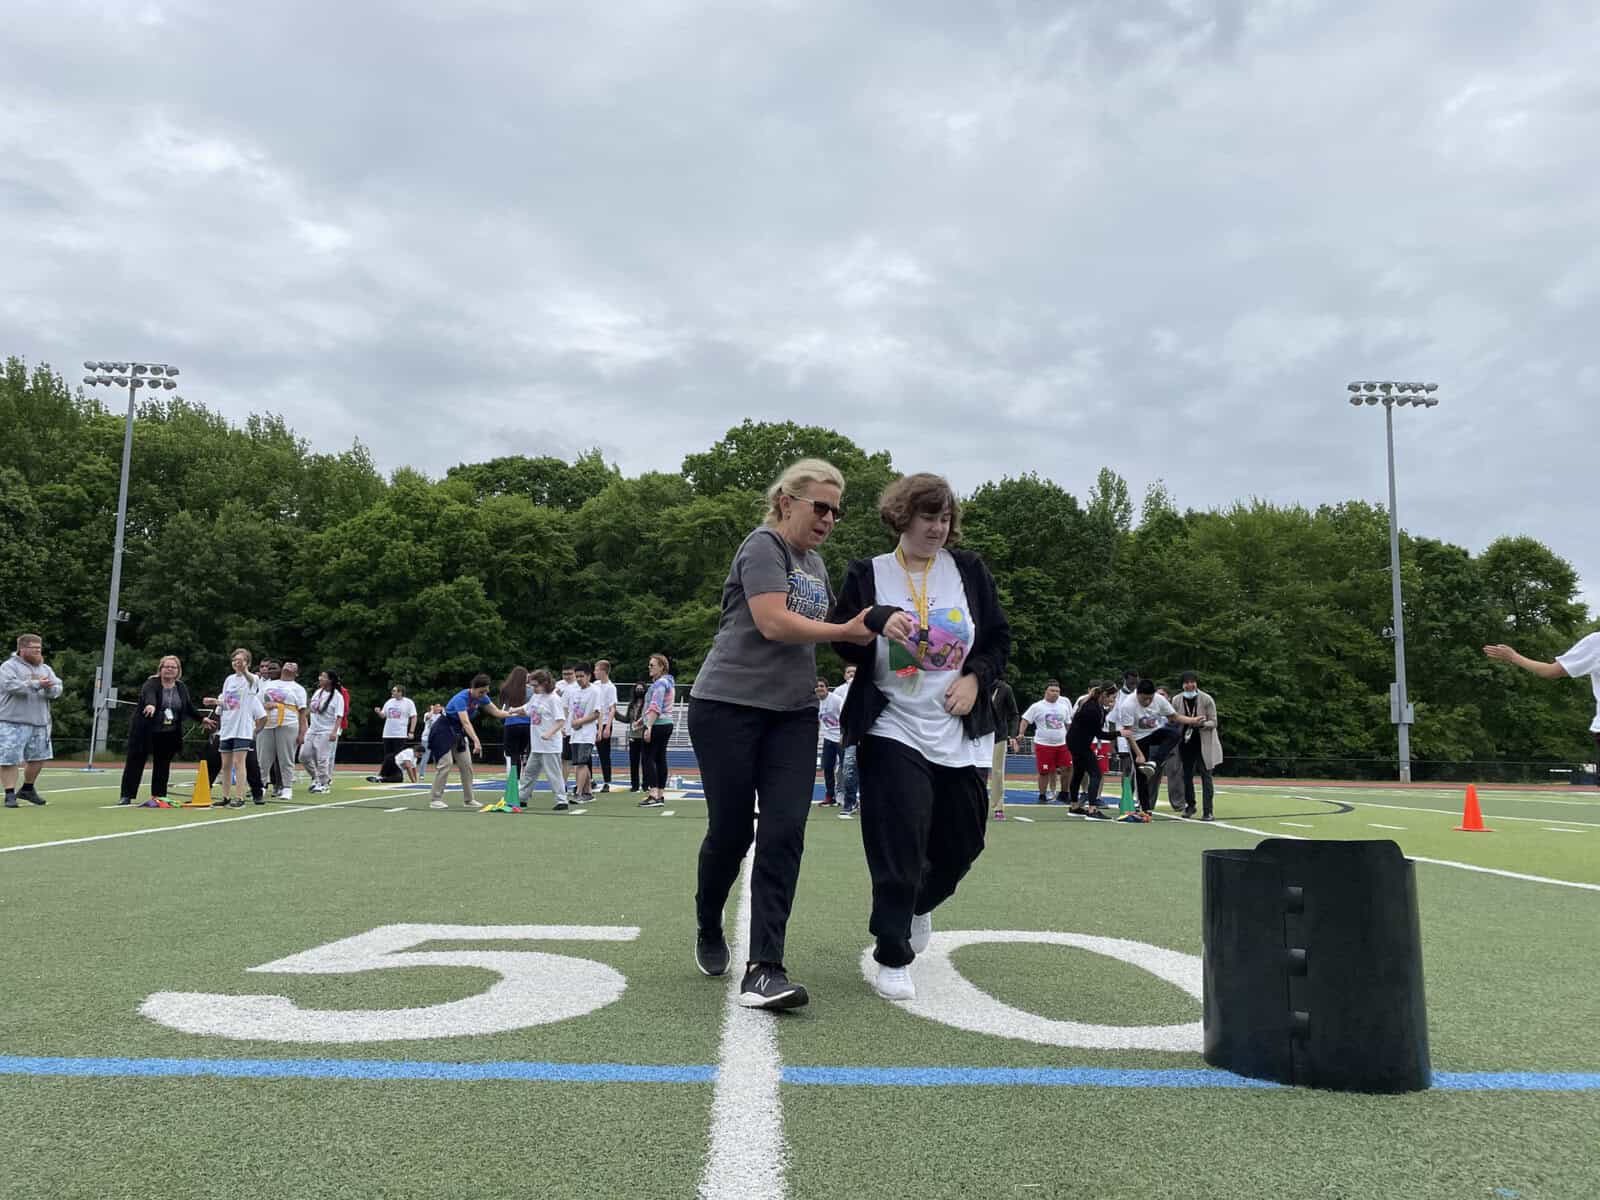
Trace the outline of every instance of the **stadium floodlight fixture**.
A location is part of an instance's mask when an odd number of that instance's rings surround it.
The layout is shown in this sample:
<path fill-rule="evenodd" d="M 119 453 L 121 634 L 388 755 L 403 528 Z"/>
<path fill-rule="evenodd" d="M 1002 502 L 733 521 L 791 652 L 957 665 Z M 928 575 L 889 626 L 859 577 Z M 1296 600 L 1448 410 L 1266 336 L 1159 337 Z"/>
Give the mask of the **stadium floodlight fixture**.
<path fill-rule="evenodd" d="M 102 663 L 94 703 L 94 728 L 86 770 L 93 771 L 96 750 L 102 750 L 109 725 L 110 711 L 115 702 L 113 676 L 116 625 L 127 618 L 118 605 L 125 534 L 134 421 L 138 391 L 141 387 L 170 390 L 177 386 L 173 378 L 179 373 L 177 368 L 161 362 L 85 360 L 84 384 L 91 386 L 127 388 L 127 402 L 119 493 Z"/>

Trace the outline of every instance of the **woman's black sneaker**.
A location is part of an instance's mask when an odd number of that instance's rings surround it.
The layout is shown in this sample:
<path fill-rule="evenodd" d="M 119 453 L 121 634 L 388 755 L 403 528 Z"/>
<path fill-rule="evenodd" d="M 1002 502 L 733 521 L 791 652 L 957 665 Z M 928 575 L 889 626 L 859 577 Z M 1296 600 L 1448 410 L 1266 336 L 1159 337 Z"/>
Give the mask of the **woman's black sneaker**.
<path fill-rule="evenodd" d="M 729 964 L 729 949 L 721 930 L 698 932 L 695 953 L 695 961 L 698 968 L 705 975 L 715 977 L 725 974 Z"/>
<path fill-rule="evenodd" d="M 738 1002 L 742 1007 L 775 1010 L 793 1009 L 803 1006 L 809 1001 L 804 987 L 789 980 L 781 964 L 757 963 L 747 969 L 741 984 Z"/>

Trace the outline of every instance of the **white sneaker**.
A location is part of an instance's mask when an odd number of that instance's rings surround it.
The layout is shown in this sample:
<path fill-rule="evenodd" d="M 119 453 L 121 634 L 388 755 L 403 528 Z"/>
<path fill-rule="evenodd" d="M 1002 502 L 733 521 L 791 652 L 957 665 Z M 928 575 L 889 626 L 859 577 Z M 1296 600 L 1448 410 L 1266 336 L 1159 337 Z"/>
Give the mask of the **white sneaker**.
<path fill-rule="evenodd" d="M 931 913 L 912 916 L 909 941 L 913 951 L 920 955 L 926 951 L 930 942 L 932 931 Z"/>
<path fill-rule="evenodd" d="M 292 800 L 292 788 L 288 787 L 282 787 L 276 796 L 280 800 Z"/>
<path fill-rule="evenodd" d="M 916 992 L 909 967 L 890 967 L 879 964 L 874 988 L 880 996 L 892 1000 L 909 1000 L 915 998 Z"/>
<path fill-rule="evenodd" d="M 463 799 L 464 807 L 476 809 L 481 807 L 481 803 L 474 798 Z"/>
<path fill-rule="evenodd" d="M 433 809 L 446 809 L 448 806 L 447 802 L 441 799 L 430 801 L 429 807 Z"/>

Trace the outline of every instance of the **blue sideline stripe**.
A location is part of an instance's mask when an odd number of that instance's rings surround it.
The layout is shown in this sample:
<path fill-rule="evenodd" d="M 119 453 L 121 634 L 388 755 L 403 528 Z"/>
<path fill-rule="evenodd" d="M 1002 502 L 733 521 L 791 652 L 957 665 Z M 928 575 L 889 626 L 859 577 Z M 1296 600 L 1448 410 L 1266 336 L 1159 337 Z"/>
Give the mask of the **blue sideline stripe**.
<path fill-rule="evenodd" d="M 516 1062 L 455 1063 L 418 1061 L 346 1059 L 215 1059 L 0 1056 L 0 1075 L 75 1077 L 195 1077 L 284 1079 L 483 1081 L 488 1080 L 574 1083 L 712 1083 L 718 1075 L 712 1065 L 653 1065 Z M 782 1082 L 792 1085 L 885 1087 L 1014 1086 L 1262 1090 L 1285 1086 L 1212 1069 L 1011 1068 L 876 1068 L 791 1066 L 782 1069 Z M 1600 1091 L 1600 1073 L 1566 1072 L 1435 1072 L 1435 1091 Z"/>
<path fill-rule="evenodd" d="M 496 1080 L 607 1083 L 659 1082 L 672 1083 L 708 1083 L 716 1080 L 715 1066 L 664 1066 L 538 1062 L 457 1063 L 414 1061 L 342 1059 L 264 1059 L 84 1058 L 0 1056 L 0 1074 L 46 1076 L 114 1077 L 188 1077 L 475 1081 Z"/>

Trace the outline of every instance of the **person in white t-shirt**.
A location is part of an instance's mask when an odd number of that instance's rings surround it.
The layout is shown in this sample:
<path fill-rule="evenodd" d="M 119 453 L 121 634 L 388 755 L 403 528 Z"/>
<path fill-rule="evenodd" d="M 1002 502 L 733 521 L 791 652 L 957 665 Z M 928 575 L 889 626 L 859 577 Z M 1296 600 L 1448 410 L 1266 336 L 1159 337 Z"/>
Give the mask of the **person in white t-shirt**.
<path fill-rule="evenodd" d="M 1490 658 L 1511 663 L 1545 679 L 1555 680 L 1588 676 L 1596 701 L 1596 712 L 1589 729 L 1595 740 L 1597 752 L 1600 752 L 1600 631 L 1583 637 L 1566 652 L 1550 662 L 1534 660 L 1520 654 L 1507 644 L 1486 645 L 1483 652 Z"/>
<path fill-rule="evenodd" d="M 422 719 L 422 729 L 419 741 L 421 749 L 418 766 L 420 771 L 425 772 L 429 765 L 431 754 L 429 747 L 429 735 L 434 725 L 443 715 L 444 708 L 442 704 L 435 703 L 429 706 Z"/>
<path fill-rule="evenodd" d="M 1043 698 L 1030 706 L 1022 715 L 1022 731 L 1024 735 L 1032 728 L 1039 797 L 1037 803 L 1042 805 L 1058 798 L 1064 803 L 1066 772 L 1070 767 L 1072 757 L 1066 746 L 1066 734 L 1074 709 L 1073 704 L 1062 696 L 1059 681 L 1052 679 L 1047 682 Z"/>
<path fill-rule="evenodd" d="M 574 770 L 576 789 L 572 799 L 578 804 L 588 804 L 592 798 L 592 756 L 601 718 L 599 690 L 592 684 L 592 666 L 584 662 L 574 668 L 575 686 L 567 692 L 567 719 L 569 731 L 570 763 Z"/>
<path fill-rule="evenodd" d="M 602 782 L 598 790 L 603 793 L 610 793 L 612 777 L 612 762 L 611 757 L 613 729 L 618 701 L 617 690 L 610 677 L 611 665 L 608 660 L 600 659 L 594 663 L 595 676 L 593 686 L 597 689 L 600 718 L 596 735 L 596 752 L 602 776 Z"/>
<path fill-rule="evenodd" d="M 840 819 L 853 819 L 858 811 L 860 800 L 857 746 L 853 744 L 845 746 L 841 735 L 841 746 L 839 766 L 840 810 L 838 814 Z M 844 669 L 842 683 L 831 694 L 836 697 L 842 726 L 843 709 L 857 671 L 856 664 L 847 664 Z"/>
<path fill-rule="evenodd" d="M 519 780 L 519 806 L 527 808 L 541 774 L 552 791 L 555 811 L 566 811 L 569 807 L 561 755 L 561 749 L 566 727 L 565 706 L 555 692 L 556 684 L 548 670 L 538 669 L 529 674 L 533 695 L 525 708 L 529 720 L 530 746 L 525 769 Z"/>
<path fill-rule="evenodd" d="M 340 733 L 340 724 L 345 712 L 343 696 L 340 691 L 341 680 L 336 672 L 324 671 L 319 674 L 318 689 L 308 703 L 309 728 L 302 747 L 302 760 L 314 778 L 310 790 L 312 794 L 325 794 L 331 790 L 333 751 Z"/>
<path fill-rule="evenodd" d="M 407 745 L 394 755 L 395 768 L 401 772 L 404 780 L 413 784 L 419 782 L 420 778 L 416 754 L 412 747 Z"/>
<path fill-rule="evenodd" d="M 555 683 L 554 693 L 561 702 L 565 713 L 572 692 L 577 686 L 575 679 L 575 666 L 570 664 L 562 668 L 561 679 Z M 565 772 L 571 765 L 571 727 L 569 719 L 563 738 L 561 755 Z M 575 791 L 575 782 L 569 777 L 566 784 L 566 790 L 569 794 Z"/>
<path fill-rule="evenodd" d="M 297 682 L 298 663 L 285 661 L 279 669 L 277 679 L 262 678 L 257 689 L 265 712 L 265 719 L 256 739 L 258 761 L 270 777 L 274 771 L 279 782 L 277 796 L 279 800 L 291 800 L 295 765 L 304 736 L 307 699 L 305 689 Z"/>
<path fill-rule="evenodd" d="M 251 672 L 252 656 L 248 649 L 238 648 L 231 657 L 233 672 L 225 681 L 217 697 L 205 697 L 203 703 L 217 707 L 219 720 L 218 741 L 221 762 L 219 776 L 222 783 L 220 806 L 239 808 L 244 806 L 244 796 L 235 794 L 235 787 L 242 789 L 247 777 L 247 762 L 254 747 L 255 734 L 264 720 L 265 712 L 258 694 L 258 677 Z M 257 795 L 257 803 L 265 803 L 264 799 Z"/>
<path fill-rule="evenodd" d="M 1113 721 L 1121 736 L 1126 739 L 1137 772 L 1136 779 L 1141 820 L 1151 821 L 1159 785 L 1155 778 L 1162 763 L 1180 745 L 1182 725 L 1201 726 L 1202 719 L 1177 713 L 1165 696 L 1159 695 L 1153 680 L 1139 679 L 1134 694 L 1121 698 L 1113 713 Z"/>
<path fill-rule="evenodd" d="M 947 481 L 936 474 L 918 473 L 896 479 L 879 498 L 879 518 L 898 538 L 894 552 L 849 563 L 833 611 L 833 619 L 860 613 L 875 636 L 870 643 L 834 642 L 838 655 L 863 667 L 844 705 L 841 739 L 859 746 L 859 763 L 868 797 L 863 810 L 863 840 L 872 886 L 869 931 L 875 936 L 876 992 L 890 1000 L 911 1000 L 917 995 L 910 964 L 931 943 L 933 910 L 951 897 L 983 849 L 988 823 L 988 794 L 978 769 L 991 764 L 997 724 L 992 699 L 994 681 L 1003 677 L 1011 645 L 1010 629 L 991 572 L 978 555 L 960 548 L 959 500 Z"/>
<path fill-rule="evenodd" d="M 816 681 L 815 691 L 819 704 L 819 727 L 821 742 L 821 764 L 824 786 L 824 793 L 821 799 L 813 802 L 821 806 L 834 806 L 837 802 L 835 797 L 836 769 L 840 755 L 840 717 L 842 710 L 842 700 L 837 693 L 830 692 L 826 679 L 820 676 Z"/>
<path fill-rule="evenodd" d="M 407 696 L 403 686 L 395 685 L 391 690 L 391 697 L 372 711 L 385 719 L 382 733 L 384 757 L 376 781 L 398 782 L 400 773 L 396 755 L 410 743 L 415 734 L 418 713 L 415 703 Z"/>

